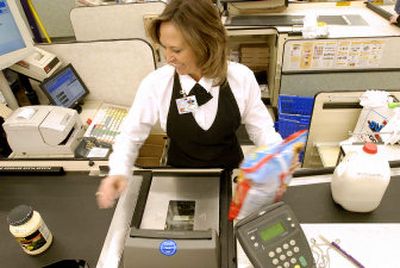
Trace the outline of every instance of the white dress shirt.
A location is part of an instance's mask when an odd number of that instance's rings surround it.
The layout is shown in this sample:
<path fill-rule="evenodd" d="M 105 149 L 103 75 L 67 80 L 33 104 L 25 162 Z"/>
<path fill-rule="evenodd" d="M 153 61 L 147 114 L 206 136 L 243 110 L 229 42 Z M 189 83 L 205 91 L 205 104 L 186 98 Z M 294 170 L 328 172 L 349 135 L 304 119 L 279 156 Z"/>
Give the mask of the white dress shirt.
<path fill-rule="evenodd" d="M 153 126 L 159 121 L 162 129 L 166 132 L 166 125 L 174 81 L 175 68 L 169 65 L 166 65 L 154 71 L 144 78 L 140 85 L 132 105 L 121 127 L 121 134 L 116 138 L 112 153 L 109 159 L 110 175 L 130 175 L 132 166 L 138 155 L 139 149 L 148 136 Z M 240 112 L 242 125 L 244 124 L 250 139 L 258 146 L 263 145 L 270 145 L 282 140 L 281 136 L 276 132 L 273 126 L 273 121 L 267 109 L 261 99 L 261 94 L 259 86 L 252 71 L 244 65 L 238 63 L 228 62 L 228 70 L 227 79 L 238 106 Z M 212 80 L 203 77 L 197 82 L 202 86 L 214 97 L 205 104 L 199 107 L 193 114 L 196 121 L 201 128 L 205 130 L 210 128 L 216 116 L 218 106 L 219 86 L 212 86 Z M 188 75 L 179 75 L 181 86 L 183 91 L 188 94 L 196 82 L 195 80 Z"/>

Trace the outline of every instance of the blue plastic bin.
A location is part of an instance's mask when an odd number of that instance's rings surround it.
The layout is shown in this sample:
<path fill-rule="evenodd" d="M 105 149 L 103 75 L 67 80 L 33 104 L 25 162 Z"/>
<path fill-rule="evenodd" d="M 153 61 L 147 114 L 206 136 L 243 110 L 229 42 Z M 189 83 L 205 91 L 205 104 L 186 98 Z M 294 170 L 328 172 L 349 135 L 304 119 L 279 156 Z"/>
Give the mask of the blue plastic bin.
<path fill-rule="evenodd" d="M 307 131 L 309 127 L 309 123 L 307 123 L 305 124 L 298 121 L 290 120 L 280 120 L 275 123 L 275 127 L 277 131 L 281 134 L 282 138 L 285 138 L 296 132 L 300 130 L 307 129 Z"/>
<path fill-rule="evenodd" d="M 298 131 L 309 128 L 314 101 L 313 97 L 306 96 L 284 95 L 279 95 L 278 100 L 278 120 L 275 124 L 275 129 L 280 133 L 283 138 L 285 138 Z M 304 152 L 302 152 L 299 157 L 300 157 L 300 162 L 302 162 L 304 157 Z"/>
<path fill-rule="evenodd" d="M 278 117 L 278 121 L 284 120 L 287 121 L 291 121 L 299 123 L 299 124 L 308 125 L 310 124 L 311 116 L 307 115 L 293 114 L 279 114 Z"/>
<path fill-rule="evenodd" d="M 314 97 L 305 96 L 279 95 L 278 100 L 278 131 L 282 136 L 284 138 L 297 131 L 303 129 L 308 129 L 310 123 L 314 100 Z"/>
<path fill-rule="evenodd" d="M 314 97 L 304 96 L 283 95 L 279 95 L 278 100 L 278 114 L 292 114 L 311 115 L 312 113 L 313 106 L 314 102 Z"/>
<path fill-rule="evenodd" d="M 280 133 L 283 139 L 284 138 L 285 138 L 296 132 L 300 130 L 307 129 L 309 128 L 309 124 L 302 124 L 298 122 L 291 120 L 280 120 L 275 122 L 275 127 L 276 131 Z M 299 162 L 302 163 L 304 158 L 304 151 L 301 151 L 299 155 Z"/>

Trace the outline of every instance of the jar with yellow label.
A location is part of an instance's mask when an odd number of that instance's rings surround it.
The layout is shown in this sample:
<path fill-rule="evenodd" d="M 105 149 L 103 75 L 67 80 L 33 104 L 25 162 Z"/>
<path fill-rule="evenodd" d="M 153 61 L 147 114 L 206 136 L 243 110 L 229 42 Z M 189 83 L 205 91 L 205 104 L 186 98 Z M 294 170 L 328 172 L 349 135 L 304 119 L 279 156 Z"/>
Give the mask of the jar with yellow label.
<path fill-rule="evenodd" d="M 36 211 L 30 206 L 26 205 L 19 205 L 10 211 L 7 218 L 9 225 L 9 229 L 11 233 L 16 239 L 24 251 L 28 254 L 32 255 L 36 255 L 41 253 L 48 249 L 52 242 L 53 237 L 50 231 L 44 222 L 40 214 Z"/>

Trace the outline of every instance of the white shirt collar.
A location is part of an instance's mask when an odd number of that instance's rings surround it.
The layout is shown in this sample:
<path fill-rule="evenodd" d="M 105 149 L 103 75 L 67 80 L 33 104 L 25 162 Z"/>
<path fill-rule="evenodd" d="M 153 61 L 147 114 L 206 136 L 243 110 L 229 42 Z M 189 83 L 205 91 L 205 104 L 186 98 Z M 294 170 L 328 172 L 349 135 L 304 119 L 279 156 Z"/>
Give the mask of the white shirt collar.
<path fill-rule="evenodd" d="M 203 77 L 197 82 L 189 75 L 179 75 L 181 86 L 183 90 L 186 94 L 189 94 L 190 91 L 196 83 L 200 84 L 207 92 L 211 92 L 210 91 L 213 86 L 213 80 L 208 78 Z"/>

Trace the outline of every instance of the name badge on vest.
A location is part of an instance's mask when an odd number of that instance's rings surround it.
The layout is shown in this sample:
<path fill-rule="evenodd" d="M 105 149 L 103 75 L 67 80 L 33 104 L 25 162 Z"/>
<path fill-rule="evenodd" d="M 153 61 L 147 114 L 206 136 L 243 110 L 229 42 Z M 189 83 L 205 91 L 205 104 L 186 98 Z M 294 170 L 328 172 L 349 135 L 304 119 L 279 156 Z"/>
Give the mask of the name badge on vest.
<path fill-rule="evenodd" d="M 198 108 L 198 104 L 196 98 L 196 96 L 192 95 L 188 96 L 186 96 L 182 98 L 176 99 L 176 102 L 179 115 L 180 114 L 184 114 L 196 111 Z"/>

